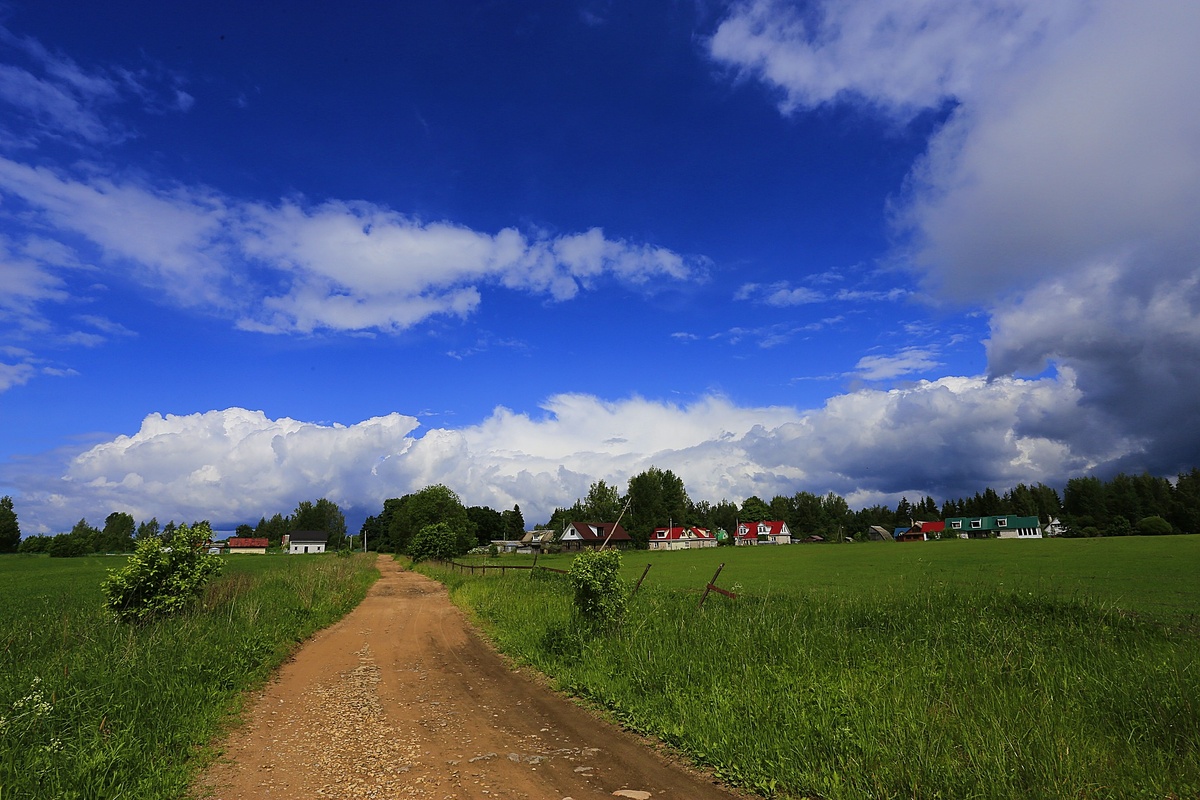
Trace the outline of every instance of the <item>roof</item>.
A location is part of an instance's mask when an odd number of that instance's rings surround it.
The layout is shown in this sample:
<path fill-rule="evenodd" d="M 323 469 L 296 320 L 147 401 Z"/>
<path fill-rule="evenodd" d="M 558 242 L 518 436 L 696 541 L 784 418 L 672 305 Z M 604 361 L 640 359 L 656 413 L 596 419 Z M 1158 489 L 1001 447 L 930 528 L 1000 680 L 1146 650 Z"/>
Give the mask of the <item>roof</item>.
<path fill-rule="evenodd" d="M 674 526 L 676 527 L 662 527 L 654 529 L 650 538 L 655 541 L 666 541 L 686 539 L 715 539 L 714 534 L 704 528 L 696 527 Z"/>
<path fill-rule="evenodd" d="M 269 540 L 264 537 L 235 537 L 227 540 L 226 543 L 231 548 L 241 547 L 246 548 L 265 548 L 269 546 Z"/>
<path fill-rule="evenodd" d="M 941 521 L 916 521 L 913 526 L 912 530 L 917 532 L 930 533 L 941 532 L 945 530 L 945 522 Z"/>
<path fill-rule="evenodd" d="M 521 537 L 520 542 L 526 544 L 549 542 L 553 540 L 555 532 L 550 529 L 535 529 L 537 530 L 528 531 Z"/>
<path fill-rule="evenodd" d="M 763 534 L 770 536 L 781 535 L 786 524 L 784 520 L 765 520 L 761 521 L 755 521 L 739 522 L 737 529 L 737 537 L 742 538 L 758 537 L 759 533 L 759 526 L 766 526 L 767 530 Z"/>
<path fill-rule="evenodd" d="M 631 537 L 619 523 L 593 523 L 573 522 L 568 526 L 574 529 L 580 536 L 583 541 L 597 541 L 602 542 L 607 538 L 611 541 L 632 541 Z"/>
<path fill-rule="evenodd" d="M 303 543 L 318 543 L 325 544 L 328 540 L 328 533 L 324 531 L 292 531 L 289 540 L 290 544 Z"/>

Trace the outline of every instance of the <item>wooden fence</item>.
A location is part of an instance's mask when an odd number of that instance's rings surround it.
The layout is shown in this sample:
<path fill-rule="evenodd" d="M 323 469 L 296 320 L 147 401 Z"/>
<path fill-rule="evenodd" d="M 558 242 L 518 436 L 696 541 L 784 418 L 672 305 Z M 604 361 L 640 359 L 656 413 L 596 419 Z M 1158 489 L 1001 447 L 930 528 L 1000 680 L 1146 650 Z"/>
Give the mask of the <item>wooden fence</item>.
<path fill-rule="evenodd" d="M 466 564 L 450 560 L 432 559 L 433 562 L 446 568 L 456 570 L 461 574 L 480 574 L 486 576 L 489 570 L 493 571 L 499 571 L 501 576 L 505 575 L 507 570 L 524 571 L 544 570 L 550 572 L 560 574 L 568 574 L 568 570 L 536 565 L 536 561 L 530 565 L 486 565 Z M 702 607 L 710 592 L 715 592 L 731 599 L 737 599 L 736 593 L 722 588 L 715 585 L 718 578 L 725 565 L 721 563 L 718 567 L 713 577 L 706 585 L 698 607 Z M 652 565 L 648 564 L 634 587 L 631 594 L 636 595 Z"/>
<path fill-rule="evenodd" d="M 487 575 L 489 570 L 494 571 L 498 570 L 503 577 L 507 570 L 521 571 L 544 570 L 565 575 L 569 571 L 555 568 L 535 565 L 483 565 L 465 564 L 454 561 L 446 561 L 432 558 L 433 562 L 445 567 L 456 570 L 462 574 L 477 574 Z"/>

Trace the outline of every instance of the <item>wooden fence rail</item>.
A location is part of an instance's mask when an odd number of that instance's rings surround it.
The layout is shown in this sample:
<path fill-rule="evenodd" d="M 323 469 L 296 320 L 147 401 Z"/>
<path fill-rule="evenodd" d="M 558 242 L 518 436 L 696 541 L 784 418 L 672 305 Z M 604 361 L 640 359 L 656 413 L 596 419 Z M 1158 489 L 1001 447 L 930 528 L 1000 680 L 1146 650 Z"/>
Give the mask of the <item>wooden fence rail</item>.
<path fill-rule="evenodd" d="M 501 577 L 505 575 L 507 570 L 526 571 L 543 570 L 559 574 L 568 574 L 568 570 L 536 565 L 536 556 L 533 565 L 475 565 L 437 559 L 430 560 L 445 567 L 455 569 L 464 574 L 469 571 L 474 576 L 477 570 L 486 577 L 488 570 L 500 570 Z M 736 593 L 722 588 L 715 585 L 718 577 L 726 564 L 720 563 L 713 577 L 706 586 L 698 607 L 702 607 L 710 592 L 716 592 L 731 599 L 737 599 Z M 648 564 L 633 589 L 631 594 L 636 595 L 652 565 Z"/>
<path fill-rule="evenodd" d="M 544 570 L 561 574 L 567 574 L 567 570 L 535 565 L 481 565 L 465 564 L 454 561 L 446 561 L 438 559 L 430 559 L 435 563 L 458 570 L 462 575 L 468 572 L 474 576 L 477 570 L 480 574 L 486 575 L 489 570 L 499 570 L 501 575 L 505 575 L 507 570 L 524 571 L 531 571 L 535 569 Z"/>

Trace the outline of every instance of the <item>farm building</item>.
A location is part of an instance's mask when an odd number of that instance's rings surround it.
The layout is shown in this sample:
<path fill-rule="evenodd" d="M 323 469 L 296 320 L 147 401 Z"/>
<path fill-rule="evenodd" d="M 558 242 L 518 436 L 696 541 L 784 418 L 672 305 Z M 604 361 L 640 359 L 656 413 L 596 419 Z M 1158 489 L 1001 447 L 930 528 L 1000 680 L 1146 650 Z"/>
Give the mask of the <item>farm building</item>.
<path fill-rule="evenodd" d="M 871 526 L 866 533 L 866 539 L 869 541 L 881 541 L 894 542 L 895 539 L 891 532 L 880 526 Z"/>
<path fill-rule="evenodd" d="M 268 538 L 250 537 L 234 537 L 227 540 L 226 545 L 227 545 L 229 554 L 265 554 L 269 545 Z"/>
<path fill-rule="evenodd" d="M 290 534 L 287 546 L 287 553 L 294 554 L 325 553 L 329 535 L 323 531 L 295 531 Z"/>
<path fill-rule="evenodd" d="M 572 522 L 567 526 L 559 540 L 564 551 L 577 551 L 585 549 L 599 549 L 607 539 L 609 546 L 624 550 L 632 545 L 632 539 L 622 526 L 618 523 L 594 523 Z"/>
<path fill-rule="evenodd" d="M 735 541 L 735 545 L 778 544 L 791 544 L 791 533 L 785 521 L 779 520 L 773 521 L 741 522 L 737 525 Z"/>
<path fill-rule="evenodd" d="M 678 550 L 711 547 L 716 547 L 718 543 L 716 536 L 705 528 L 695 527 L 676 526 L 656 528 L 651 534 L 648 544 L 650 550 Z"/>

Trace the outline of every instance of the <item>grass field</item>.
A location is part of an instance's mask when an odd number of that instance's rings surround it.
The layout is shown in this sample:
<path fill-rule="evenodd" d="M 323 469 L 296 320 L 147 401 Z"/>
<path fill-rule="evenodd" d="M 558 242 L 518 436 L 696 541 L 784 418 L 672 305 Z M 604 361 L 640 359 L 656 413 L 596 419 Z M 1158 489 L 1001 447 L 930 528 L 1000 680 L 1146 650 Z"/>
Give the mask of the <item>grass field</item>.
<path fill-rule="evenodd" d="M 109 569 L 123 565 L 124 557 L 57 559 L 6 555 L 0 563 L 0 800 L 51 798 L 168 798 L 181 796 L 206 755 L 204 747 L 232 717 L 241 692 L 262 682 L 302 639 L 345 614 L 359 602 L 377 575 L 369 557 L 340 558 L 228 557 L 224 574 L 209 585 L 202 610 L 140 627 L 116 624 L 103 612 L 100 584 Z"/>
<path fill-rule="evenodd" d="M 670 552 L 628 551 L 624 557 L 623 576 L 632 583 L 640 577 L 647 563 L 653 565 L 643 585 L 701 591 L 720 563 L 726 564 L 717 585 L 759 595 L 801 590 L 825 593 L 885 591 L 896 592 L 938 584 L 963 587 L 1021 588 L 1066 597 L 1080 596 L 1153 617 L 1182 623 L 1200 620 L 1200 536 L 1077 539 L 957 541 L 918 543 L 868 543 L 720 548 Z M 506 555 L 499 558 L 471 557 L 459 560 L 479 564 L 531 564 L 533 556 Z M 573 556 L 563 554 L 538 557 L 537 564 L 566 569 Z"/>
<path fill-rule="evenodd" d="M 456 600 L 470 608 L 504 651 L 554 677 L 562 688 L 597 702 L 628 726 L 673 743 L 735 784 L 784 797 L 859 798 L 1200 797 L 1200 637 L 1195 620 L 1200 596 L 1200 536 L 1122 539 L 827 545 L 625 554 L 624 576 L 631 581 L 654 564 L 620 631 L 594 638 L 581 634 L 565 581 L 549 575 L 472 578 L 443 572 Z M 698 611 L 699 592 L 721 562 L 727 564 L 718 583 L 741 594 L 735 602 L 715 595 Z M 569 557 L 539 560 L 539 564 L 566 567 Z"/>

